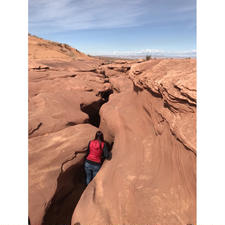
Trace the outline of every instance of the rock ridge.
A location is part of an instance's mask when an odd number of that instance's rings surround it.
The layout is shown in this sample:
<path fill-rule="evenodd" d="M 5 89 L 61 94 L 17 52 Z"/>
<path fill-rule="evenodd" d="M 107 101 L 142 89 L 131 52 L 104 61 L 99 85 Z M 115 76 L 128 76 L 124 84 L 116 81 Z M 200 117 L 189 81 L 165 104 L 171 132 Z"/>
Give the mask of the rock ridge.
<path fill-rule="evenodd" d="M 191 60 L 166 60 L 162 59 L 130 65 L 130 69 L 125 71 L 121 74 L 120 65 L 105 65 L 101 67 L 111 83 L 114 91 L 109 100 L 100 110 L 101 119 L 100 128 L 104 133 L 108 141 L 114 141 L 112 161 L 106 163 L 93 181 L 82 195 L 74 212 L 71 225 L 78 223 L 83 225 L 90 224 L 153 224 L 195 224 L 196 211 L 195 194 L 195 171 L 196 163 L 195 128 L 196 97 L 195 92 L 195 62 Z M 194 101 L 184 94 L 187 89 Z M 183 93 L 179 93 L 175 86 L 182 87 Z M 181 78 L 185 84 L 183 89 Z M 94 192 L 95 199 L 92 198 Z M 88 211 L 88 215 L 83 212 Z M 169 72 L 171 67 L 173 71 Z"/>
<path fill-rule="evenodd" d="M 129 225 L 133 224 L 150 225 L 179 225 L 196 223 L 196 94 L 196 61 L 192 59 L 152 59 L 148 61 L 140 60 L 115 60 L 99 59 L 88 56 L 63 44 L 50 42 L 29 35 L 29 210 L 31 225 L 60 225 L 64 224 L 97 225 Z M 87 146 L 88 141 L 94 138 L 95 133 L 98 129 L 102 130 L 106 141 L 112 146 L 112 157 L 110 161 L 105 161 L 100 171 L 90 184 L 85 189 L 83 164 L 85 155 L 84 151 Z M 74 152 L 81 152 L 73 159 Z M 68 53 L 73 50 L 73 54 Z"/>

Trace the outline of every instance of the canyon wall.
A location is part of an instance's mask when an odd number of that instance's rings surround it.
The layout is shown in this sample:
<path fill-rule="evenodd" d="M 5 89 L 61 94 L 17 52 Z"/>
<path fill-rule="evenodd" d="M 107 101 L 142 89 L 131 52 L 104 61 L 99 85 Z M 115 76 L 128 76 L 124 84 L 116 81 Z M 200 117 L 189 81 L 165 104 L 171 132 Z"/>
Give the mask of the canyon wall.
<path fill-rule="evenodd" d="M 103 105 L 100 111 L 101 119 L 100 127 L 108 140 L 114 140 L 112 160 L 106 161 L 97 176 L 84 192 L 73 214 L 72 224 L 79 223 L 83 225 L 116 224 L 167 225 L 196 224 L 196 166 L 195 119 L 196 105 L 195 72 L 195 60 L 189 59 L 165 59 L 163 60 L 154 60 L 137 64 L 131 65 L 129 71 L 122 75 L 109 75 L 110 79 L 118 80 L 113 87 L 118 92 L 110 96 L 109 102 Z M 111 70 L 118 70 L 118 65 L 111 65 Z M 127 88 L 118 88 L 123 82 L 127 84 Z"/>
<path fill-rule="evenodd" d="M 100 121 L 99 112 L 101 105 L 105 103 L 111 90 L 110 84 L 106 82 L 104 76 L 95 72 L 96 69 L 103 61 L 93 59 L 72 48 L 71 53 L 63 51 L 65 45 L 41 39 L 33 36 L 29 36 L 29 91 L 28 95 L 29 99 L 29 193 L 29 217 L 32 225 L 37 225 L 44 224 L 48 225 L 65 224 L 70 224 L 73 211 L 85 187 L 85 177 L 83 167 L 86 147 L 90 139 L 93 139 Z M 73 160 L 74 154 L 77 151 L 81 152 Z M 68 159 L 73 159 L 65 163 Z M 68 50 L 71 47 L 66 46 Z"/>
<path fill-rule="evenodd" d="M 46 41 L 29 35 L 29 215 L 32 225 L 60 225 L 64 224 L 97 225 L 134 225 L 179 225 L 196 223 L 196 102 L 196 61 L 192 59 L 152 59 L 148 61 L 140 60 L 115 60 L 99 59 L 87 56 L 63 44 Z M 86 148 L 89 140 L 94 138 L 95 133 L 98 129 L 102 130 L 109 145 L 113 146 L 111 150 L 111 159 L 105 161 L 99 172 L 89 185 L 85 188 L 85 176 L 83 166 Z M 77 151 L 81 152 L 74 157 Z"/>

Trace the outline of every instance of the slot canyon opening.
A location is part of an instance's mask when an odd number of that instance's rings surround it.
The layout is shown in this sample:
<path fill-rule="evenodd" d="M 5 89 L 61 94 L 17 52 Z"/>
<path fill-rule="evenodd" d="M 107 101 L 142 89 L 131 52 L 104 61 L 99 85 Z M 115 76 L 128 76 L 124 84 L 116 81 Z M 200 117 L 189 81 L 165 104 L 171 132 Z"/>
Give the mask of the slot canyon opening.
<path fill-rule="evenodd" d="M 84 167 L 85 156 L 80 161 L 73 165 L 68 168 L 58 176 L 57 181 L 57 187 L 55 192 L 52 198 L 49 202 L 46 208 L 44 217 L 41 225 L 71 225 L 72 216 L 80 198 L 86 187 L 85 179 L 86 177 Z M 114 142 L 110 143 L 106 141 L 105 142 L 109 150 L 109 161 L 112 157 L 112 150 Z"/>
<path fill-rule="evenodd" d="M 42 225 L 70 225 L 72 216 L 74 212 L 76 206 L 80 198 L 86 187 L 85 180 L 86 176 L 85 174 L 84 167 L 85 155 L 82 160 L 73 165 L 68 168 L 58 176 L 57 181 L 57 187 L 55 192 L 53 196 L 46 207 L 45 214 L 42 221 Z M 92 124 L 94 126 L 99 127 L 100 123 L 100 118 L 99 111 L 101 107 L 104 103 L 108 102 L 109 98 L 109 95 L 113 93 L 112 89 L 107 91 L 99 92 L 98 95 L 102 97 L 100 100 L 88 105 L 81 104 L 80 106 L 81 110 L 89 115 L 89 120 L 85 122 Z M 111 143 L 106 142 L 109 150 L 109 161 L 113 157 L 111 151 L 113 146 L 113 142 Z M 69 122 L 65 125 L 72 126 L 77 125 L 73 122 Z"/>
<path fill-rule="evenodd" d="M 42 225 L 70 225 L 73 212 L 82 194 L 86 187 L 85 182 L 85 173 L 83 165 L 84 163 L 84 159 L 79 162 L 71 166 L 64 171 L 59 176 L 57 180 L 57 186 L 56 191 L 54 195 L 46 208 L 44 218 L 43 216 Z"/>
<path fill-rule="evenodd" d="M 80 107 L 81 111 L 89 115 L 89 120 L 87 122 L 96 127 L 99 127 L 100 123 L 100 118 L 99 111 L 102 105 L 109 101 L 109 97 L 113 92 L 113 90 L 109 89 L 110 90 L 103 91 L 98 93 L 98 97 L 100 94 L 101 98 L 99 101 L 93 102 L 93 103 L 88 105 L 82 104 L 80 104 Z"/>
<path fill-rule="evenodd" d="M 44 216 L 41 225 L 70 225 L 71 223 L 72 216 L 74 212 L 76 206 L 80 198 L 86 187 L 85 181 L 86 177 L 84 167 L 85 155 L 80 161 L 73 165 L 68 168 L 58 176 L 57 181 L 57 185 L 56 190 L 53 196 L 46 207 Z M 100 122 L 100 118 L 99 111 L 102 105 L 109 100 L 109 95 L 113 93 L 112 89 L 107 91 L 101 92 L 97 95 L 101 95 L 101 99 L 98 101 L 88 105 L 81 104 L 80 106 L 81 110 L 89 115 L 89 119 L 87 122 L 99 128 Z M 106 142 L 107 146 L 109 150 L 109 160 L 111 160 L 112 156 L 111 150 L 114 142 L 110 143 Z M 72 126 L 77 125 L 73 122 L 69 122 L 65 125 Z"/>

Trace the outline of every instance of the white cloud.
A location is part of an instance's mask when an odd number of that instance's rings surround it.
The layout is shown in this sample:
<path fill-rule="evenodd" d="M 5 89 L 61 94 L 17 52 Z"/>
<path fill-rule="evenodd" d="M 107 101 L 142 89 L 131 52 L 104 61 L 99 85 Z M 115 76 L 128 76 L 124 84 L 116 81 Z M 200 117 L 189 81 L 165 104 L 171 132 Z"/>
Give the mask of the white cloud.
<path fill-rule="evenodd" d="M 48 29 L 49 27 L 54 30 L 72 30 L 94 28 L 99 28 L 108 27 L 106 28 L 125 26 L 129 26 L 135 23 L 135 19 L 145 11 L 147 11 L 143 5 L 144 0 L 136 0 L 130 1 L 126 0 L 122 1 L 116 0 L 112 1 L 104 0 L 86 0 L 80 1 L 62 0 L 58 1 L 48 0 L 44 1 L 30 0 L 29 3 L 29 24 L 30 28 L 37 28 Z"/>
<path fill-rule="evenodd" d="M 193 12 L 195 9 L 195 0 L 170 0 L 170 3 L 166 0 L 159 0 L 157 1 L 149 0 L 74 0 L 29 0 L 29 31 L 46 31 L 51 32 L 84 29 L 104 28 L 123 27 L 128 27 L 150 23 L 156 23 L 168 21 L 179 21 L 193 19 Z"/>
<path fill-rule="evenodd" d="M 177 51 L 170 51 L 155 49 L 142 49 L 144 50 L 130 51 L 122 51 L 102 52 L 104 51 L 98 52 L 96 52 L 92 55 L 100 55 L 109 56 L 128 57 L 134 58 L 141 57 L 145 57 L 146 55 L 150 55 L 154 57 L 176 57 L 196 57 L 196 50 Z"/>

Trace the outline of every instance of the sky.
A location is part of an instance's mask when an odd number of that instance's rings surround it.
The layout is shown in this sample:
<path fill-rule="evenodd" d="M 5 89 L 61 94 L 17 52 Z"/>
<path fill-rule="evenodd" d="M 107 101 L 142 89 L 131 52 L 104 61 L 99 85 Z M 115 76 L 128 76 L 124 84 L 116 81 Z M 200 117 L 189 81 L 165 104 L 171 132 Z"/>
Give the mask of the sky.
<path fill-rule="evenodd" d="M 196 52 L 196 0 L 113 0 L 29 0 L 28 17 L 28 27 L 30 33 L 49 40 L 66 43 L 79 50 L 87 54 L 96 55 L 149 55 L 182 56 L 195 56 Z"/>

